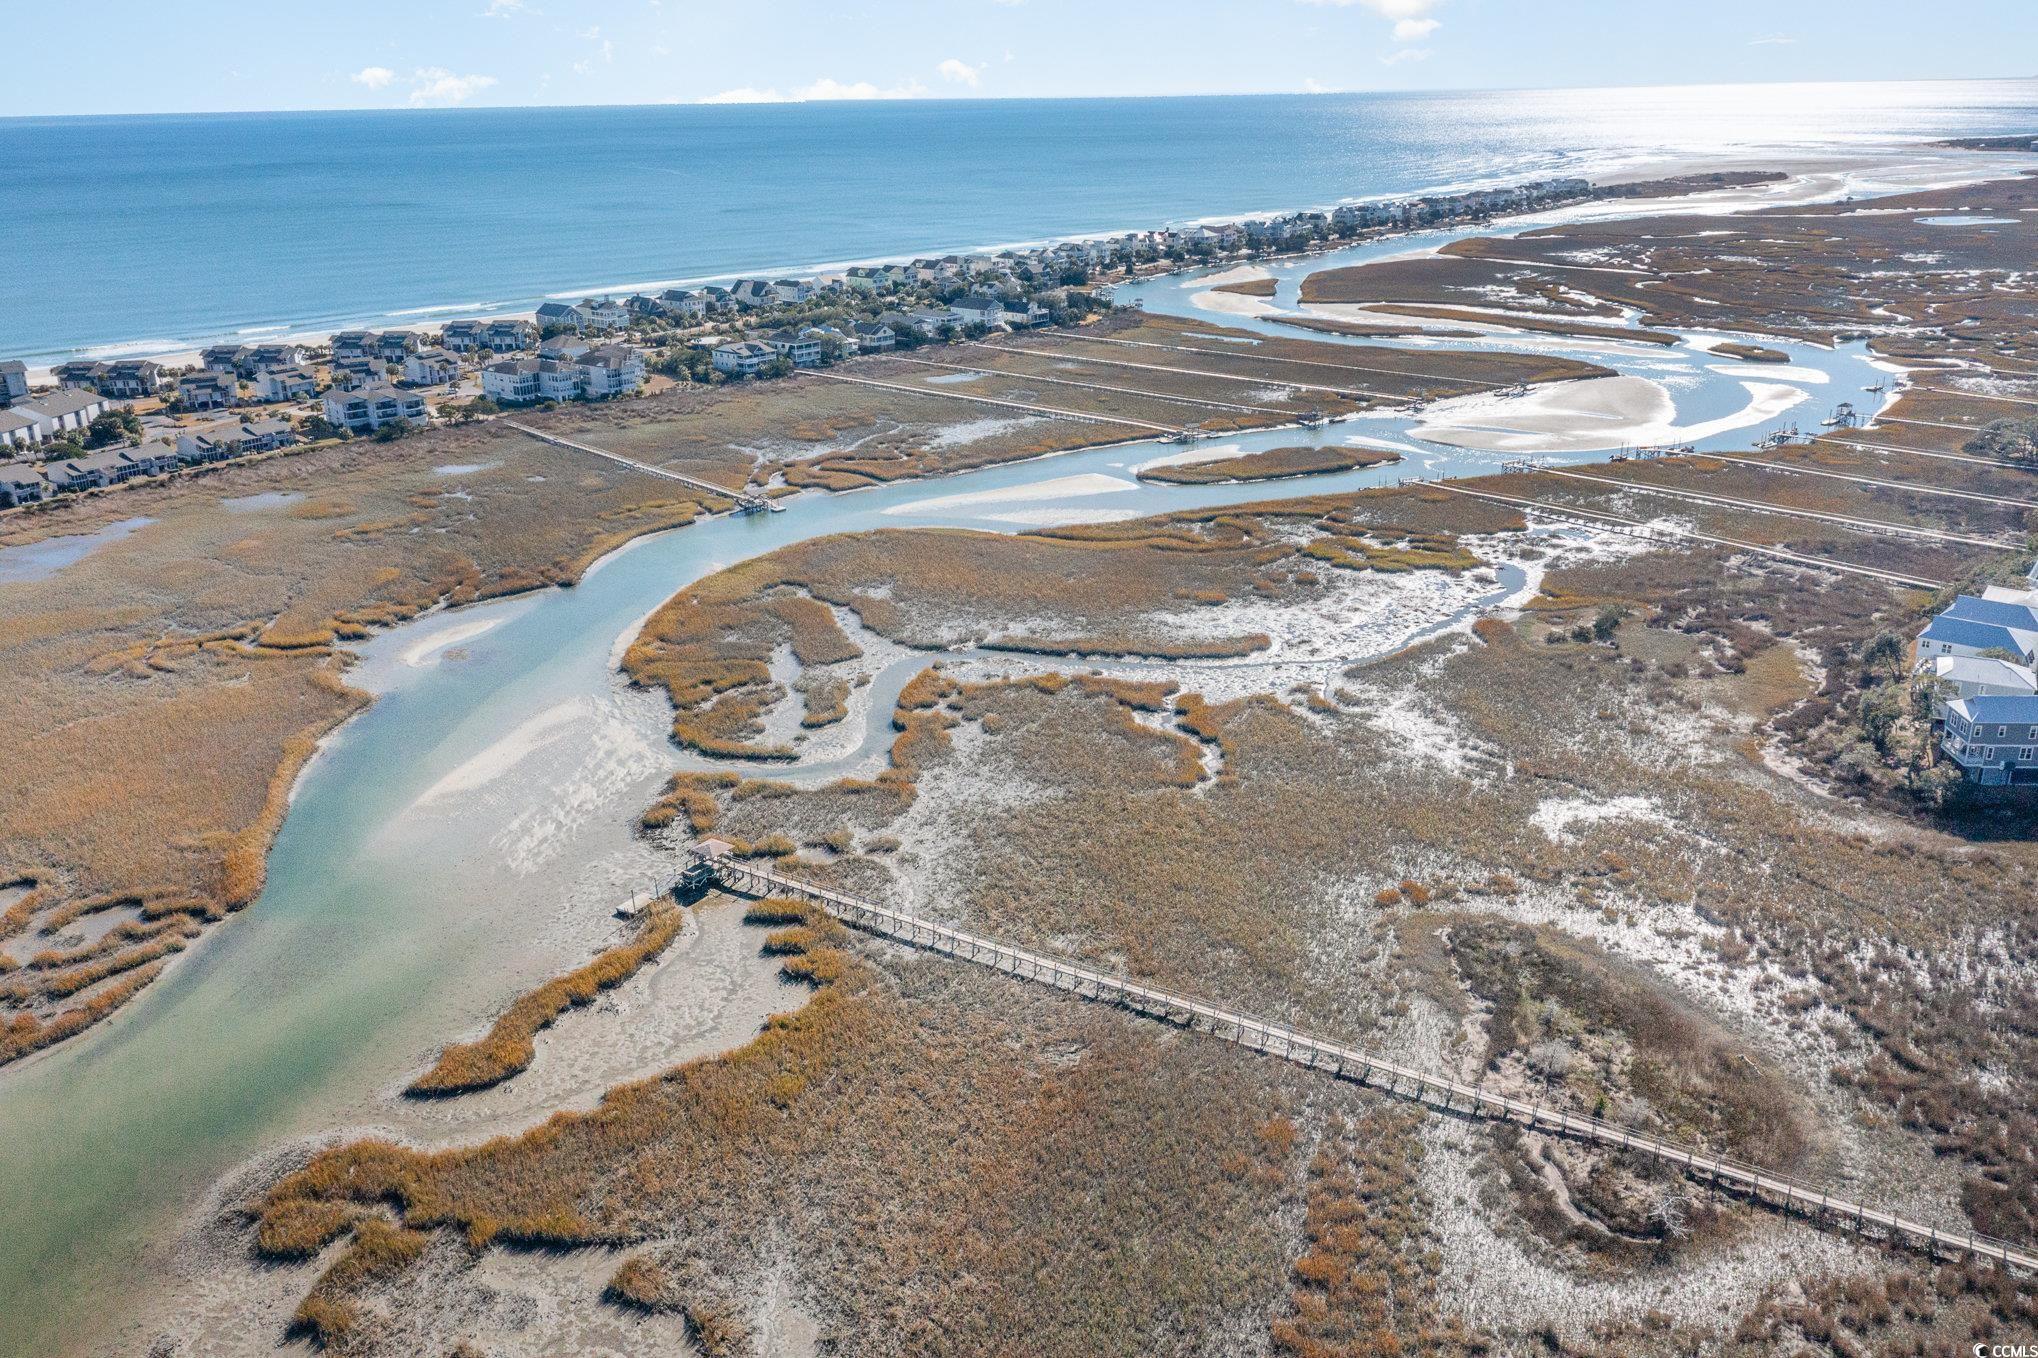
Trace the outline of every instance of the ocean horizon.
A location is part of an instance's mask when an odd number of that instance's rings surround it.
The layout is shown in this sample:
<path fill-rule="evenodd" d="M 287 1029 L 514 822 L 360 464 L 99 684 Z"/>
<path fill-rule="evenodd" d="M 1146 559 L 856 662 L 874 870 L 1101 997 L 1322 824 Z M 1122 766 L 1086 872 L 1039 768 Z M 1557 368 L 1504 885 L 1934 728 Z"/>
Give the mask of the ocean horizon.
<path fill-rule="evenodd" d="M 545 299 L 756 275 L 806 274 L 910 255 L 964 251 L 1571 174 L 1603 179 L 1696 162 L 1865 156 L 1945 138 L 2038 130 L 2038 80 L 1418 93 L 183 114 L 0 119 L 17 170 L 0 187 L 14 248 L 0 256 L 0 356 L 45 364 L 71 357 L 170 352 L 209 343 L 530 309 Z"/>

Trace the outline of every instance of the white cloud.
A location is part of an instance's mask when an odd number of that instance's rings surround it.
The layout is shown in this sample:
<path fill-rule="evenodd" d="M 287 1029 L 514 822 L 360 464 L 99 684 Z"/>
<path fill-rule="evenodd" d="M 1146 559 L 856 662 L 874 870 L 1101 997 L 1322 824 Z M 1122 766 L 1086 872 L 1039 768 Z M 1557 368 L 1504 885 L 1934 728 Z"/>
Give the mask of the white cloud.
<path fill-rule="evenodd" d="M 1748 45 L 1753 46 L 1778 45 L 1786 45 L 1793 44 L 1798 40 L 1794 35 L 1772 34 L 1751 39 Z"/>
<path fill-rule="evenodd" d="M 1319 94 L 1333 92 L 1330 88 L 1314 77 L 1305 77 L 1302 83 L 1302 91 L 1310 94 Z"/>
<path fill-rule="evenodd" d="M 1429 57 L 1430 51 L 1425 48 L 1400 48 L 1380 57 L 1380 63 L 1389 66 L 1422 61 Z"/>
<path fill-rule="evenodd" d="M 1343 8 L 1358 6 L 1394 23 L 1393 35 L 1397 41 L 1409 42 L 1418 41 L 1430 35 L 1440 26 L 1440 21 L 1427 16 L 1441 4 L 1443 0 L 1302 0 L 1302 3 Z"/>
<path fill-rule="evenodd" d="M 395 80 L 395 72 L 386 67 L 371 66 L 362 69 L 350 77 L 351 81 L 371 89 L 383 89 Z"/>
<path fill-rule="evenodd" d="M 775 88 L 740 87 L 720 92 L 696 101 L 705 104 L 787 103 L 837 101 L 893 100 L 924 97 L 928 89 L 915 80 L 899 86 L 882 89 L 869 81 L 846 83 L 825 77 L 806 86 L 789 91 L 781 91 Z"/>
<path fill-rule="evenodd" d="M 412 106 L 460 104 L 497 83 L 496 77 L 480 74 L 460 75 L 442 67 L 427 67 L 412 72 L 409 101 Z"/>
<path fill-rule="evenodd" d="M 958 59 L 950 58 L 941 62 L 937 68 L 938 73 L 944 81 L 976 88 L 979 84 L 983 66 L 972 66 Z"/>
<path fill-rule="evenodd" d="M 1420 18 L 1438 5 L 1441 0 L 1303 0 L 1304 3 L 1342 7 L 1361 6 L 1385 18 L 1393 19 Z"/>
<path fill-rule="evenodd" d="M 525 0 L 489 0 L 487 7 L 482 13 L 481 18 L 507 18 L 515 14 L 526 11 L 527 7 Z"/>

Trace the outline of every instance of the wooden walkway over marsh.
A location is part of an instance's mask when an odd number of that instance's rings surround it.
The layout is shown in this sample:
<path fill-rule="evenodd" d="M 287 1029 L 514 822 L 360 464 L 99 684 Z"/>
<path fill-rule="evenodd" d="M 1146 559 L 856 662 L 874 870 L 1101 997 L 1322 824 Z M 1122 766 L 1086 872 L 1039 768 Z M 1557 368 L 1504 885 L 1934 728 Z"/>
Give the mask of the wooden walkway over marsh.
<path fill-rule="evenodd" d="M 507 426 L 545 443 L 594 456 L 654 476 L 673 481 L 703 493 L 733 502 L 739 511 L 747 513 L 774 508 L 765 498 L 747 490 L 732 490 L 704 480 L 641 461 L 607 450 L 552 434 L 514 420 L 505 420 Z"/>
<path fill-rule="evenodd" d="M 1320 1039 L 1286 1026 L 1171 991 L 1147 987 L 1052 956 L 1015 947 L 798 880 L 760 863 L 724 858 L 696 848 L 688 860 L 731 892 L 756 897 L 785 896 L 813 905 L 850 927 L 1158 1020 L 1465 1119 L 1491 1121 L 1639 1155 L 1765 1207 L 1861 1237 L 1924 1251 L 1935 1259 L 1982 1261 L 2027 1276 L 2038 1273 L 2038 1252 L 1992 1237 L 1938 1228 L 1748 1163 L 1581 1114 L 1549 1108 L 1422 1072 L 1361 1049 Z"/>

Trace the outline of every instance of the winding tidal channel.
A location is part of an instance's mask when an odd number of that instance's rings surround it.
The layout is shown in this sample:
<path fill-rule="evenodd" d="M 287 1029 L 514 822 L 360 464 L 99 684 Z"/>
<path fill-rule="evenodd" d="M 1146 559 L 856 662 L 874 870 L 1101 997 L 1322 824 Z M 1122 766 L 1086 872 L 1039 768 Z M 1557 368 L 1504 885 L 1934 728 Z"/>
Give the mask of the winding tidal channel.
<path fill-rule="evenodd" d="M 1123 517 L 1497 470 L 1503 456 L 1411 441 L 1412 420 L 1397 415 L 1235 437 L 1225 444 L 1247 450 L 1360 437 L 1403 446 L 1405 463 L 1288 483 L 1178 487 L 1137 482 L 1130 469 L 1171 449 L 1136 443 L 844 495 L 807 492 L 778 514 L 716 519 L 633 543 L 600 562 L 578 586 L 424 617 L 366 644 L 352 678 L 379 698 L 333 737 L 304 774 L 271 856 L 268 886 L 256 904 L 208 936 L 124 1012 L 74 1041 L 0 1075 L 0 1353 L 48 1353 L 86 1344 L 121 1320 L 148 1261 L 225 1172 L 280 1145 L 337 1128 L 391 1126 L 406 1135 L 455 1139 L 536 1120 L 542 1108 L 511 1109 L 493 1126 L 451 1120 L 423 1126 L 393 1096 L 435 1049 L 523 990 L 585 955 L 592 921 L 669 870 L 633 833 L 638 814 L 682 760 L 665 738 L 669 716 L 662 697 L 630 691 L 617 680 L 616 659 L 642 619 L 671 595 L 711 572 L 808 537 L 874 528 L 941 525 L 1005 531 L 1100 514 Z M 1589 359 L 1662 384 L 1684 427 L 1720 421 L 1748 408 L 1747 371 L 1697 349 L 1506 337 L 1422 344 L 1522 348 Z M 1787 415 L 1717 433 L 1700 444 L 1741 447 L 1783 423 L 1813 426 L 1840 399 L 1876 409 L 1866 386 L 1884 379 L 1857 348 L 1833 351 L 1763 342 L 1792 355 L 1761 380 L 1803 385 L 1807 399 Z M 1288 337 L 1302 332 L 1196 309 L 1197 278 L 1178 274 L 1119 291 L 1145 306 Z M 808 767 L 775 767 L 774 777 L 820 778 L 880 759 L 890 731 L 873 719 Z M 1277 304 L 1289 308 L 1301 273 L 1409 248 L 1403 240 L 1277 268 Z M 882 708 L 918 662 L 890 665 L 871 697 Z M 633 1071 L 589 1072 L 595 1087 Z M 1602 453 L 1579 451 L 1552 461 L 1595 461 Z"/>

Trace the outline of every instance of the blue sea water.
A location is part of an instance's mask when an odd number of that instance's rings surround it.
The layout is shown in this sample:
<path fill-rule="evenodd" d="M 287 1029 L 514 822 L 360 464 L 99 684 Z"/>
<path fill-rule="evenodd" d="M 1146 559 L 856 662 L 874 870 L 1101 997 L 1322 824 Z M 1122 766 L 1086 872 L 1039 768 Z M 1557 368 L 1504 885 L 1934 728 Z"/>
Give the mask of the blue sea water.
<path fill-rule="evenodd" d="M 546 296 L 1001 244 L 1563 173 L 1603 176 L 1682 159 L 1863 153 L 1943 137 L 2038 130 L 2038 80 L 1523 92 L 405 111 L 1 119 L 0 356 L 46 361 L 83 353 L 150 352 L 214 340 L 528 308 Z"/>

